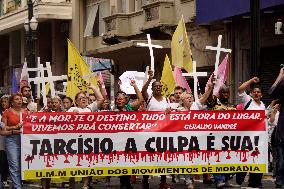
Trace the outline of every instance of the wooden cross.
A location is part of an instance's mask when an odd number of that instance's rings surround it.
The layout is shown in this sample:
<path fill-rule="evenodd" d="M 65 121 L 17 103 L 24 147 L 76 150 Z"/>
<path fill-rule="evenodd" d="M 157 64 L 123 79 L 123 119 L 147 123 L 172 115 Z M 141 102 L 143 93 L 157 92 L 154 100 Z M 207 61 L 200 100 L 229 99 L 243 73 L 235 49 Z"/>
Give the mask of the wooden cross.
<path fill-rule="evenodd" d="M 47 103 L 47 101 L 46 94 L 47 96 L 45 85 L 47 83 L 51 84 L 50 85 L 51 96 L 54 97 L 55 95 L 55 93 L 54 82 L 57 81 L 67 80 L 67 75 L 57 76 L 53 76 L 51 71 L 51 67 L 49 62 L 46 62 L 46 68 L 44 68 L 42 64 L 39 64 L 37 69 L 41 70 L 40 71 L 40 73 L 38 77 L 34 78 L 29 78 L 29 82 L 35 82 L 33 83 L 43 87 L 42 88 L 43 102 L 46 107 Z M 44 71 L 47 70 L 47 77 L 44 76 Z"/>
<path fill-rule="evenodd" d="M 163 48 L 162 46 L 158 45 L 153 45 L 151 39 L 150 34 L 147 34 L 147 38 L 148 42 L 147 44 L 145 43 L 137 43 L 138 46 L 144 47 L 148 47 L 150 52 L 151 62 L 151 69 L 154 73 L 154 61 L 153 48 Z"/>
<path fill-rule="evenodd" d="M 196 69 L 196 61 L 193 61 L 193 68 L 192 73 L 183 73 L 182 75 L 185 77 L 193 77 L 194 81 L 194 96 L 195 100 L 199 99 L 198 96 L 198 77 L 205 77 L 207 76 L 207 72 L 197 72 Z"/>
<path fill-rule="evenodd" d="M 206 49 L 213 50 L 213 51 L 217 51 L 216 55 L 215 64 L 214 76 L 216 81 L 217 81 L 218 65 L 219 67 L 220 57 L 220 52 L 232 53 L 231 52 L 233 51 L 230 49 L 221 48 L 222 39 L 222 35 L 219 35 L 218 38 L 218 43 L 217 47 L 210 46 L 206 46 Z"/>

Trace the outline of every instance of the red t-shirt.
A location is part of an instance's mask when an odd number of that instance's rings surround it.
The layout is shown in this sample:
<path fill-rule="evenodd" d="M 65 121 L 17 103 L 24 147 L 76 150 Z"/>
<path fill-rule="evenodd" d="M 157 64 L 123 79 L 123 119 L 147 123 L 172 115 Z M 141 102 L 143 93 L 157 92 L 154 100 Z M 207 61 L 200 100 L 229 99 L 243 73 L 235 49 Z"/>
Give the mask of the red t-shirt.
<path fill-rule="evenodd" d="M 11 109 L 13 108 L 9 108 L 5 110 L 2 116 L 2 120 L 3 118 L 7 120 L 7 126 L 15 126 L 20 123 L 20 115 L 16 113 L 16 112 Z M 22 119 L 26 117 L 28 114 L 28 110 L 26 109 L 25 108 L 22 112 Z"/>

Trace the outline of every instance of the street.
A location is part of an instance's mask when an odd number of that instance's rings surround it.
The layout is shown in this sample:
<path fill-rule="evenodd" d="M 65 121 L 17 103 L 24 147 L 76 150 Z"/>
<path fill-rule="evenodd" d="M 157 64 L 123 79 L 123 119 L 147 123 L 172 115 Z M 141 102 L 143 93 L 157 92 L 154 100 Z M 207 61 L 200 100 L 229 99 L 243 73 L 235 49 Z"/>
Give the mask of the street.
<path fill-rule="evenodd" d="M 119 187 L 119 181 L 118 177 L 112 177 L 111 180 L 110 184 L 106 184 L 104 179 L 100 180 L 99 179 L 97 183 L 92 184 L 93 189 L 118 189 Z M 263 179 L 263 186 L 268 189 L 275 188 L 274 182 L 275 180 L 269 175 L 265 175 Z M 211 189 L 215 188 L 215 185 L 204 185 L 202 182 L 202 176 L 199 180 L 195 180 L 195 188 L 198 189 Z M 184 180 L 182 176 L 181 177 L 180 183 L 175 184 L 171 182 L 171 177 L 169 176 L 167 177 L 168 181 L 168 185 L 169 183 L 173 189 L 184 189 L 185 185 L 183 184 Z M 159 187 L 159 181 L 160 177 L 156 176 L 151 178 L 150 179 L 150 188 L 153 189 L 158 189 Z M 136 183 L 132 185 L 134 189 L 142 189 L 142 185 L 141 182 L 142 177 L 137 177 L 136 182 Z M 23 188 L 26 189 L 35 189 L 40 188 L 42 187 L 38 184 L 25 184 Z M 64 184 L 66 185 L 64 186 L 61 184 L 53 184 L 51 188 L 54 189 L 59 189 L 68 188 L 68 184 Z M 234 178 L 229 182 L 234 186 L 232 187 L 225 187 L 225 189 L 228 188 L 240 188 L 240 187 L 237 186 L 235 182 L 235 178 Z M 248 177 L 247 177 L 245 182 L 241 188 L 245 188 L 249 188 L 251 187 L 247 187 L 247 183 Z M 81 188 L 81 184 L 77 183 L 76 185 L 76 189 Z M 8 186 L 7 189 L 9 188 Z"/>

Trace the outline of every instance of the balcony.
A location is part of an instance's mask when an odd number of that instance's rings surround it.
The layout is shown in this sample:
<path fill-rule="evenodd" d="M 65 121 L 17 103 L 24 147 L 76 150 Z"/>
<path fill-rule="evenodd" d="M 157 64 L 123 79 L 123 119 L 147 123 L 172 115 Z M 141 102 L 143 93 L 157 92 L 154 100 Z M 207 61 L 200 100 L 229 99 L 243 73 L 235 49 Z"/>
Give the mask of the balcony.
<path fill-rule="evenodd" d="M 116 36 L 125 37 L 137 34 L 138 33 L 140 33 L 139 28 L 138 29 L 137 25 L 143 25 L 143 12 L 142 10 L 137 12 L 131 13 L 117 13 L 115 14 L 104 18 L 105 24 L 105 33 L 104 37 L 106 38 L 110 38 Z"/>
<path fill-rule="evenodd" d="M 152 0 L 147 4 L 146 4 L 142 7 L 144 11 L 144 23 L 141 29 L 142 30 L 147 30 L 149 29 L 167 25 L 174 25 L 176 24 L 175 7 L 174 0 Z"/>
<path fill-rule="evenodd" d="M 176 21 L 175 17 L 174 0 L 149 0 L 144 2 L 140 11 L 135 12 L 131 13 L 117 13 L 113 15 L 103 18 L 105 25 L 105 30 L 104 39 L 116 37 L 124 37 L 133 36 L 141 33 L 145 30 L 166 25 L 174 25 Z"/>
<path fill-rule="evenodd" d="M 53 19 L 70 20 L 72 19 L 72 6 L 70 1 L 68 2 L 64 1 L 64 2 L 56 0 L 48 0 L 50 1 L 45 0 L 40 2 L 39 2 L 34 5 L 34 15 L 39 22 L 49 19 Z M 26 20 L 28 15 L 27 10 L 26 1 L 20 1 L 22 2 L 21 6 L 15 7 L 15 9 L 11 8 L 9 9 L 10 11 L 6 12 L 4 15 L 0 16 L 0 34 L 4 34 L 14 30 L 17 30 L 19 28 L 23 28 L 23 25 Z M 7 6 L 7 11 L 9 7 Z M 11 7 L 13 7 L 12 5 L 11 3 Z"/>

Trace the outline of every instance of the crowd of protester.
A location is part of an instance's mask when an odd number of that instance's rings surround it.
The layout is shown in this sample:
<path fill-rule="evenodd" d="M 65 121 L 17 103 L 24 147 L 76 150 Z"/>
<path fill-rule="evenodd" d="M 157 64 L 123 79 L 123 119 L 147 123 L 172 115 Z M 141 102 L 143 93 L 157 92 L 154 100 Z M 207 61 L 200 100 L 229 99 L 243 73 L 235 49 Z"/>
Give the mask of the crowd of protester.
<path fill-rule="evenodd" d="M 8 95 L 2 95 L 1 100 L 0 151 L 0 189 L 4 188 L 4 184 L 9 176 L 15 189 L 22 189 L 21 173 L 20 140 L 23 117 L 27 115 L 31 112 L 75 112 L 82 113 L 86 112 L 121 111 L 164 111 L 168 113 L 172 111 L 205 110 L 234 110 L 238 109 L 247 110 L 266 110 L 267 118 L 267 128 L 269 136 L 269 153 L 270 169 L 276 178 L 275 187 L 280 189 L 284 184 L 284 114 L 281 105 L 284 99 L 284 69 L 282 68 L 275 82 L 268 92 L 274 100 L 267 108 L 261 100 L 263 92 L 258 84 L 260 82 L 259 78 L 255 77 L 241 84 L 238 89 L 238 94 L 242 105 L 237 106 L 230 103 L 230 91 L 229 87 L 225 85 L 221 87 L 217 96 L 212 95 L 213 84 L 208 84 L 207 89 L 199 99 L 194 99 L 192 93 L 178 86 L 175 88 L 174 92 L 169 98 L 165 98 L 162 94 L 162 85 L 160 81 L 151 81 L 154 79 L 153 72 L 149 71 L 149 78 L 144 85 L 141 92 L 133 79 L 130 83 L 136 94 L 136 99 L 130 99 L 126 93 L 121 91 L 117 92 L 115 96 L 114 104 L 111 104 L 99 82 L 98 86 L 87 86 L 93 93 L 82 91 L 75 96 L 75 101 L 68 97 L 62 98 L 58 96 L 47 96 L 47 103 L 44 107 L 43 99 L 33 100 L 31 93 L 31 88 L 27 86 L 22 87 L 19 93 Z M 203 174 L 203 180 L 204 184 L 210 184 L 215 183 L 216 188 L 231 187 L 229 180 L 233 178 L 232 174 Z M 249 174 L 248 186 L 255 188 L 262 187 L 262 174 L 257 173 L 235 173 L 236 183 L 243 186 L 244 178 Z M 120 178 L 120 189 L 131 189 L 131 176 L 122 175 Z M 194 189 L 194 175 L 183 175 L 186 188 L 190 189 Z M 161 175 L 159 189 L 167 189 L 172 188 L 167 182 L 166 175 Z M 82 179 L 82 188 L 86 189 L 90 188 L 92 177 L 86 177 Z M 149 189 L 149 175 L 143 175 L 142 185 L 144 189 Z M 50 188 L 51 179 L 45 178 L 41 180 L 42 188 L 46 189 Z M 171 175 L 173 183 L 180 182 L 181 175 Z M 69 188 L 75 188 L 75 178 L 69 178 Z M 152 94 L 148 94 L 147 90 L 151 82 Z M 107 177 L 108 183 L 111 177 Z"/>

